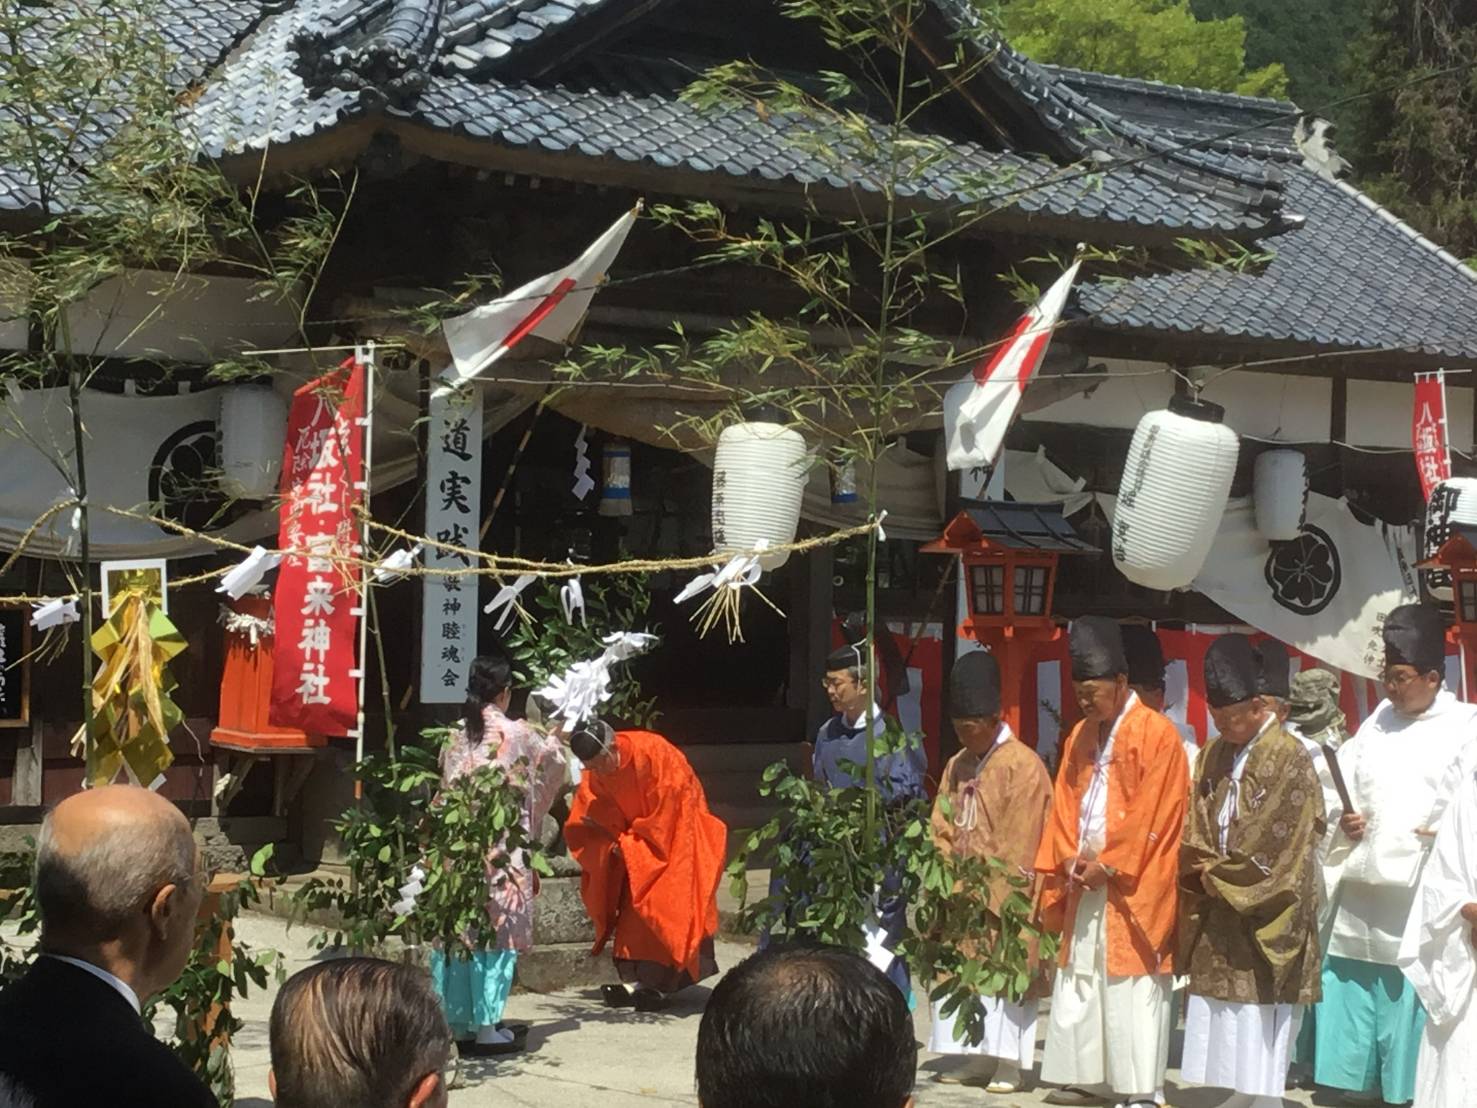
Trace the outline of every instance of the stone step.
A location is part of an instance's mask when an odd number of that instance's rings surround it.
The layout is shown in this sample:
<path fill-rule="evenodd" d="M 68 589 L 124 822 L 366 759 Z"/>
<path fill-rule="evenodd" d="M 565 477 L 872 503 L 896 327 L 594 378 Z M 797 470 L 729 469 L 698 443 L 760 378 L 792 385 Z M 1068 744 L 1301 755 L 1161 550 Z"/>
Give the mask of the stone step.
<path fill-rule="evenodd" d="M 803 743 L 744 743 L 740 744 L 707 744 L 686 746 L 681 749 L 696 773 L 704 780 L 710 774 L 730 772 L 737 773 L 744 772 L 753 773 L 756 781 L 764 769 L 774 762 L 784 760 L 796 766 L 802 765 L 808 752 Z"/>

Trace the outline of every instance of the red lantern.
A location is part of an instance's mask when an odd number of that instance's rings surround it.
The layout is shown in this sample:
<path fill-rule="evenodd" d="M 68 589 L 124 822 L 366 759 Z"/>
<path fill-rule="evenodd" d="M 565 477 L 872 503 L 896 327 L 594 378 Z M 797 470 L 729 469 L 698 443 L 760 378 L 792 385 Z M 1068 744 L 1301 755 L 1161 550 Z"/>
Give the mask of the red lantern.
<path fill-rule="evenodd" d="M 1455 627 L 1448 637 L 1454 637 L 1460 650 L 1463 684 L 1462 697 L 1470 702 L 1477 693 L 1477 529 L 1452 523 L 1449 536 L 1432 557 L 1418 565 L 1418 570 L 1445 569 L 1450 573 L 1455 621 Z"/>
<path fill-rule="evenodd" d="M 946 527 L 940 538 L 921 548 L 923 552 L 960 555 L 970 612 L 958 632 L 979 642 L 995 655 L 1001 671 L 1002 717 L 1016 734 L 1021 734 L 1020 692 L 1031 649 L 1037 644 L 1055 640 L 1062 632 L 1055 622 L 1052 609 L 1058 561 L 1062 554 L 1097 554 L 1096 548 L 1078 536 L 1064 517 L 1061 505 L 965 500 L 963 509 Z"/>

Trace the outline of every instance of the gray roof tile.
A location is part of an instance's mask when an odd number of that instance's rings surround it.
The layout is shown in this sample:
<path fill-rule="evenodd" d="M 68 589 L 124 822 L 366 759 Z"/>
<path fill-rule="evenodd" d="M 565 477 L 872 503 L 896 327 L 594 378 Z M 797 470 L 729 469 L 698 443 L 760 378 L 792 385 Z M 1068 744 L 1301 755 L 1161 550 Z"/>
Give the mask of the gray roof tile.
<path fill-rule="evenodd" d="M 1111 284 L 1087 284 L 1078 290 L 1077 301 L 1100 326 L 1127 330 L 1239 336 L 1296 342 L 1328 349 L 1412 351 L 1465 361 L 1477 360 L 1477 273 L 1461 265 L 1346 183 L 1330 181 L 1300 166 L 1289 167 L 1289 202 L 1308 217 L 1306 225 L 1262 245 L 1274 257 L 1264 269 L 1253 273 L 1207 270 L 1144 277 Z"/>

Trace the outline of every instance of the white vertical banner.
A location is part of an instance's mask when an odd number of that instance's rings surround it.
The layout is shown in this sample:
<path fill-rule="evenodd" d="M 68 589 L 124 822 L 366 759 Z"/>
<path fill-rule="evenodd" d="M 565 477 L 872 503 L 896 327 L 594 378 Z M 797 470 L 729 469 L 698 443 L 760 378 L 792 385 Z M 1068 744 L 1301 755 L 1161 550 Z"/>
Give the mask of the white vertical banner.
<path fill-rule="evenodd" d="M 431 395 L 427 433 L 427 470 L 425 534 L 435 541 L 469 549 L 478 549 L 481 505 L 483 402 L 481 391 L 475 385 Z M 420 701 L 424 704 L 460 703 L 465 699 L 470 663 L 477 653 L 478 578 L 474 575 L 458 576 L 430 574 L 424 577 L 423 596 Z M 429 570 L 471 568 L 471 558 L 428 546 L 423 563 Z"/>

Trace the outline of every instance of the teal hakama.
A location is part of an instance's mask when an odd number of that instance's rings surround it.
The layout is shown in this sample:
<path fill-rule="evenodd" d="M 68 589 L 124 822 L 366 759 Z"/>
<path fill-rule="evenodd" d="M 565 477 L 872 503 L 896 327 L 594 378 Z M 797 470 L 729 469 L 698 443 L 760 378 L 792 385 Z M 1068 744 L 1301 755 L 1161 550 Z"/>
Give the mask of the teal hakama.
<path fill-rule="evenodd" d="M 1388 1104 L 1406 1104 L 1414 1099 L 1418 1050 L 1427 1014 L 1399 967 L 1332 956 L 1326 958 L 1322 978 L 1322 1000 L 1316 1008 L 1314 1078 L 1318 1085 L 1356 1093 L 1377 1094 Z"/>
<path fill-rule="evenodd" d="M 432 949 L 430 959 L 430 971 L 434 987 L 454 1037 L 461 1039 L 473 1036 L 482 1028 L 499 1024 L 512 986 L 517 957 L 516 950 L 498 950 L 470 952 L 463 950 L 448 955 L 441 949 Z"/>

